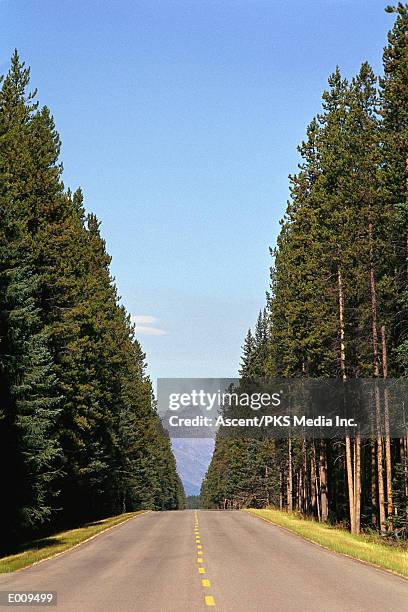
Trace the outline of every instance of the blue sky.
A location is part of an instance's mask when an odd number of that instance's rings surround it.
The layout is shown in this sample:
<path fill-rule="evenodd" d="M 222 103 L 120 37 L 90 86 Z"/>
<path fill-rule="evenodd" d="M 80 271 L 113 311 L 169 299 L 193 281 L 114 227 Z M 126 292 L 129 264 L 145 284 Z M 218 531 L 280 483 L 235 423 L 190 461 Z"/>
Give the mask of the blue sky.
<path fill-rule="evenodd" d="M 112 267 L 124 304 L 138 323 L 140 340 L 147 354 L 151 376 L 226 377 L 236 375 L 243 335 L 254 322 L 268 286 L 269 244 L 273 246 L 288 194 L 287 175 L 296 169 L 297 157 L 296 146 L 303 137 L 307 123 L 319 109 L 321 94 L 329 74 L 338 63 L 346 76 L 352 76 L 365 58 L 380 71 L 382 46 L 394 18 L 384 13 L 384 0 L 230 0 L 123 0 L 119 1 L 73 0 L 0 0 L 0 19 L 3 26 L 0 42 L 0 73 L 5 71 L 14 46 L 32 67 L 32 84 L 39 89 L 39 100 L 51 108 L 63 142 L 62 153 L 66 186 L 84 188 L 87 209 L 94 211 L 102 221 L 102 231 L 113 259 Z"/>

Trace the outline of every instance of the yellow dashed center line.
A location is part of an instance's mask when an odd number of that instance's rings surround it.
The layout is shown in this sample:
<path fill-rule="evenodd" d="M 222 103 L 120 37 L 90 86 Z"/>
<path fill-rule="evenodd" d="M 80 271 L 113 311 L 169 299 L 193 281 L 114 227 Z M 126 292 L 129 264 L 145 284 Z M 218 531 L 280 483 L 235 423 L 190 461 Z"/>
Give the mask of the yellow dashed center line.
<path fill-rule="evenodd" d="M 201 542 L 201 538 L 199 528 L 198 515 L 196 510 L 194 516 L 194 528 L 195 538 L 197 549 L 197 564 L 201 565 L 204 561 L 203 560 L 203 552 Z M 204 595 L 204 601 L 206 606 L 215 606 L 215 601 L 213 595 Z M 211 583 L 209 579 L 201 579 L 202 587 L 207 588 L 211 588 Z M 198 569 L 198 574 L 206 574 L 206 571 L 204 567 L 200 566 Z"/>

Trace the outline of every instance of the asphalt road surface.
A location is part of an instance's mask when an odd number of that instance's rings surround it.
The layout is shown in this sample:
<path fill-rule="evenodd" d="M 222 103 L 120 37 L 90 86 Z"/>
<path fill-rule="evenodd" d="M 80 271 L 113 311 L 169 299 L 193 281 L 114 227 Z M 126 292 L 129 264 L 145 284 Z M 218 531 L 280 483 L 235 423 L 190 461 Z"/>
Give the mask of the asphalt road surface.
<path fill-rule="evenodd" d="M 369 611 L 374 612 L 408 612 L 408 581 L 377 569 L 323 549 L 243 512 L 201 511 L 145 513 L 62 555 L 13 574 L 0 575 L 0 590 L 15 590 L 58 591 L 58 605 L 53 609 L 59 612 L 193 612 L 212 608 L 226 611 L 339 612 Z"/>

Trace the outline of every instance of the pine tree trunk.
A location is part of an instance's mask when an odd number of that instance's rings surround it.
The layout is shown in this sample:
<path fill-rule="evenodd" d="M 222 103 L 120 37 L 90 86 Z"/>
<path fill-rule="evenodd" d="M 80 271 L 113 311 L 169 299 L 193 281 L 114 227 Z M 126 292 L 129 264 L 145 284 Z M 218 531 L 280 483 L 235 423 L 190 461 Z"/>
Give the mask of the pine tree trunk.
<path fill-rule="evenodd" d="M 384 490 L 383 467 L 382 430 L 381 421 L 380 395 L 378 385 L 375 385 L 375 392 L 376 430 L 377 448 L 377 474 L 378 496 L 379 515 L 380 523 L 379 527 L 382 534 L 386 531 Z M 373 225 L 370 219 L 368 229 L 369 234 L 370 250 L 369 254 L 370 260 L 370 274 L 371 311 L 372 333 L 373 357 L 373 373 L 375 378 L 379 378 L 378 349 L 377 316 L 377 299 L 376 284 L 374 270 L 373 243 Z"/>
<path fill-rule="evenodd" d="M 406 264 L 406 279 L 408 283 L 408 231 L 406 231 L 406 235 L 405 238 L 406 242 L 405 246 L 406 250 L 405 258 Z M 408 184 L 408 156 L 405 161 L 406 181 L 406 192 L 405 190 L 406 198 L 406 204 L 407 204 Z"/>
<path fill-rule="evenodd" d="M 407 501 L 406 508 L 406 514 L 408 518 L 408 428 L 406 428 L 406 436 L 401 439 L 401 456 L 400 460 L 404 466 L 404 486 L 405 496 Z M 406 423 L 405 408 L 405 402 L 403 402 L 403 422 Z"/>
<path fill-rule="evenodd" d="M 293 511 L 293 483 L 292 460 L 292 441 L 290 436 L 288 439 L 288 463 L 287 486 L 287 508 L 289 512 Z"/>
<path fill-rule="evenodd" d="M 306 440 L 304 437 L 302 440 L 302 485 L 303 483 L 302 490 L 302 508 L 303 512 L 307 515 L 309 511 L 308 480 L 307 449 Z"/>
<path fill-rule="evenodd" d="M 283 481 L 282 468 L 280 468 L 279 473 L 279 507 L 282 512 L 283 509 Z"/>
<path fill-rule="evenodd" d="M 319 462 L 320 490 L 321 506 L 321 518 L 322 522 L 327 522 L 328 516 L 328 500 L 327 477 L 327 463 L 325 443 L 322 439 L 320 443 Z"/>
<path fill-rule="evenodd" d="M 302 490 L 303 486 L 302 473 L 301 469 L 299 468 L 296 479 L 296 509 L 302 512 L 303 508 L 302 507 Z"/>
<path fill-rule="evenodd" d="M 346 381 L 346 374 L 345 339 L 345 311 L 344 292 L 342 276 L 340 265 L 338 265 L 338 289 L 339 311 L 340 350 L 340 365 L 342 380 Z M 354 490 L 353 467 L 352 451 L 350 434 L 349 430 L 346 430 L 345 440 L 346 450 L 346 465 L 348 488 L 349 514 L 350 518 L 350 529 L 353 534 L 355 531 L 355 513 Z"/>
<path fill-rule="evenodd" d="M 361 523 L 361 438 L 359 430 L 355 436 L 354 445 L 355 449 L 354 454 L 354 505 L 355 503 L 354 512 L 354 525 L 355 523 L 354 532 L 356 533 L 360 533 Z"/>
<path fill-rule="evenodd" d="M 316 515 L 317 508 L 316 504 L 317 498 L 316 466 L 315 461 L 315 445 L 313 440 L 311 445 L 310 460 L 310 467 L 311 501 L 311 505 L 312 513 Z M 320 512 L 318 512 L 319 518 L 320 521 Z"/>
<path fill-rule="evenodd" d="M 386 532 L 385 503 L 384 494 L 383 461 L 383 452 L 381 430 L 381 423 L 379 419 L 379 409 L 376 408 L 377 414 L 377 428 L 379 433 L 377 433 L 377 467 L 378 489 L 378 498 L 379 514 L 380 524 L 379 526 L 381 534 Z M 376 406 L 380 404 L 379 391 L 378 393 L 378 397 L 376 397 Z"/>
<path fill-rule="evenodd" d="M 408 438 L 407 436 L 404 440 L 405 446 L 405 455 L 404 470 L 405 492 L 405 496 L 407 501 L 406 508 L 406 514 L 408 518 Z"/>
<path fill-rule="evenodd" d="M 389 414 L 389 399 L 387 386 L 384 387 L 384 410 L 385 432 L 385 453 L 386 475 L 387 507 L 388 527 L 392 528 L 393 507 L 392 494 L 392 472 L 391 449 Z M 387 355 L 385 331 L 385 326 L 381 325 L 382 355 L 383 377 L 386 380 L 388 376 L 388 370 Z"/>
<path fill-rule="evenodd" d="M 374 435 L 370 438 L 370 454 L 371 464 L 370 462 L 371 472 L 370 474 L 371 478 L 371 499 L 372 521 L 372 526 L 377 527 L 378 520 L 377 487 L 377 483 L 376 448 L 376 441 Z"/>

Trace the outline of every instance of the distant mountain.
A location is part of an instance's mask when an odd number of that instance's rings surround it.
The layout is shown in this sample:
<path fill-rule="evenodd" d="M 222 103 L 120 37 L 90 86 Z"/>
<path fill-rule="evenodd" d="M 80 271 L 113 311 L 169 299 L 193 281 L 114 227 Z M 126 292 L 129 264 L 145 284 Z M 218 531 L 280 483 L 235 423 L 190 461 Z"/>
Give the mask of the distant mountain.
<path fill-rule="evenodd" d="M 176 459 L 178 472 L 183 483 L 186 495 L 197 495 L 200 493 L 201 483 L 206 472 L 212 456 L 214 448 L 214 440 L 205 438 L 196 438 L 192 439 L 188 438 L 173 438 L 172 445 Z"/>

